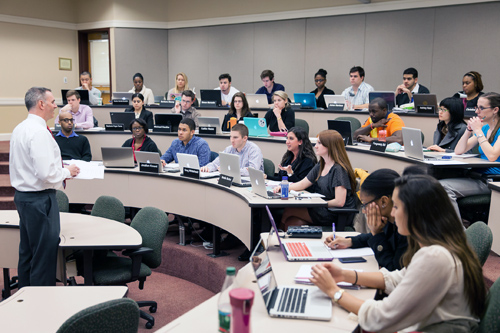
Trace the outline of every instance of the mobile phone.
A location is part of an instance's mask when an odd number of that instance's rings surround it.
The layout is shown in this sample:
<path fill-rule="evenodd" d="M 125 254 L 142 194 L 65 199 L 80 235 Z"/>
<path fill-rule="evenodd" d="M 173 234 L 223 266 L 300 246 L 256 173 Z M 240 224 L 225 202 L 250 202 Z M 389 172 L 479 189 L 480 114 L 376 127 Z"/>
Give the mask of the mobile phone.
<path fill-rule="evenodd" d="M 366 262 L 367 260 L 362 257 L 349 257 L 345 258 L 339 258 L 339 261 L 342 263 L 355 263 Z"/>

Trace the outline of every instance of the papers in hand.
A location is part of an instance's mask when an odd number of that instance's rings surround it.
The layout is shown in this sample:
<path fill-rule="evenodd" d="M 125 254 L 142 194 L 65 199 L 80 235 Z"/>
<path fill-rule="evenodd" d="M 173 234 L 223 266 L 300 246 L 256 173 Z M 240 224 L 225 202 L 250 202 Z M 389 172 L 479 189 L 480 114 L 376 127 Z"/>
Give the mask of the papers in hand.
<path fill-rule="evenodd" d="M 312 269 L 312 265 L 301 265 L 301 266 L 294 279 L 295 283 L 302 284 L 313 285 L 313 283 L 311 283 L 309 279 L 313 277 L 311 273 Z M 340 287 L 347 289 L 351 289 L 355 290 L 360 289 L 360 286 L 351 284 L 352 283 L 344 282 L 339 282 L 336 284 Z M 356 269 L 357 272 L 362 272 L 363 270 Z"/>
<path fill-rule="evenodd" d="M 74 164 L 80 169 L 80 173 L 72 179 L 104 179 L 104 167 L 102 162 L 93 161 L 89 162 L 84 161 L 80 160 L 67 160 L 63 161 L 64 165 L 70 165 Z"/>
<path fill-rule="evenodd" d="M 330 252 L 334 258 L 338 259 L 339 258 L 359 257 L 370 256 L 374 255 L 374 253 L 372 249 L 368 247 L 363 247 L 365 248 L 359 248 L 353 249 L 349 248 L 345 249 L 330 249 Z"/>

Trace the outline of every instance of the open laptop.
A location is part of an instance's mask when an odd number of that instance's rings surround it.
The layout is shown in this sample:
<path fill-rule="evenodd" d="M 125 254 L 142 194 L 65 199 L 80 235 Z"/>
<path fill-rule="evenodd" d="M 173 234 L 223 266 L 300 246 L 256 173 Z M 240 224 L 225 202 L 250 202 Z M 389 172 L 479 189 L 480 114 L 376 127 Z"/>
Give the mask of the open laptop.
<path fill-rule="evenodd" d="M 159 172 L 166 172 L 166 170 L 164 170 L 160 159 L 160 155 L 159 154 L 154 152 L 150 152 L 136 151 L 135 154 L 138 165 L 140 164 L 138 163 L 147 163 L 158 164 L 159 166 Z"/>
<path fill-rule="evenodd" d="M 182 114 L 178 113 L 156 113 L 155 116 L 155 125 L 164 126 L 170 126 L 171 132 L 177 132 L 179 124 L 183 117 Z"/>
<path fill-rule="evenodd" d="M 220 166 L 220 173 L 229 176 L 233 177 L 232 185 L 242 187 L 247 187 L 251 186 L 251 182 L 248 180 L 242 180 L 240 173 L 240 158 L 238 155 L 220 152 L 219 154 Z"/>
<path fill-rule="evenodd" d="M 369 102 L 370 102 L 376 98 L 380 98 L 384 99 L 387 103 L 388 107 L 388 112 L 391 112 L 392 110 L 395 106 L 395 93 L 390 91 L 376 91 L 374 92 L 369 92 Z"/>
<path fill-rule="evenodd" d="M 316 109 L 316 101 L 315 94 L 313 93 L 294 93 L 294 99 L 295 103 L 300 103 L 301 105 L 301 109 Z"/>
<path fill-rule="evenodd" d="M 208 127 L 215 127 L 216 129 L 216 134 L 221 134 L 222 131 L 221 130 L 220 118 L 218 117 L 198 117 L 198 128 L 205 126 Z"/>
<path fill-rule="evenodd" d="M 135 168 L 134 158 L 133 153 L 132 147 L 101 147 L 101 151 L 102 155 L 103 165 L 108 168 L 114 167 L 117 168 Z"/>
<path fill-rule="evenodd" d="M 76 90 L 80 96 L 80 104 L 89 105 L 91 105 L 89 99 L 89 91 L 87 90 L 81 89 L 83 90 Z M 66 95 L 69 90 L 70 89 L 62 89 L 61 91 L 63 104 L 65 105 L 68 104 L 67 100 Z"/>
<path fill-rule="evenodd" d="M 437 113 L 438 109 L 437 102 L 437 98 L 435 94 L 413 94 L 414 106 L 415 110 L 417 110 L 417 106 L 434 106 L 435 113 Z"/>
<path fill-rule="evenodd" d="M 198 156 L 196 155 L 191 154 L 177 153 L 177 159 L 179 164 L 179 168 L 182 176 L 184 167 L 200 170 L 199 161 Z M 200 172 L 200 179 L 206 179 L 218 177 L 220 176 L 220 172 L 216 171 L 214 172 Z"/>
<path fill-rule="evenodd" d="M 269 106 L 267 95 L 263 94 L 246 94 L 245 96 L 247 100 L 249 108 L 253 109 L 256 108 L 266 108 L 266 110 Z"/>
<path fill-rule="evenodd" d="M 112 99 L 128 100 L 129 101 L 129 105 L 132 105 L 132 95 L 135 93 L 127 92 L 113 92 L 112 97 Z"/>
<path fill-rule="evenodd" d="M 204 89 L 200 90 L 201 98 L 202 101 L 214 101 L 216 104 L 216 106 L 220 107 L 222 102 L 221 94 L 221 90 L 211 90 L 213 89 L 207 90 L 202 90 Z"/>
<path fill-rule="evenodd" d="M 296 285 L 286 286 L 278 286 L 268 254 L 262 240 L 261 240 L 253 252 L 250 258 L 258 284 L 259 290 L 261 293 L 268 313 L 270 317 L 304 319 L 329 321 L 332 316 L 332 303 L 330 298 L 317 287 L 313 286 L 300 286 Z"/>
<path fill-rule="evenodd" d="M 320 240 L 295 241 L 291 242 L 282 242 L 279 236 L 278 229 L 268 206 L 265 206 L 273 229 L 275 233 L 284 256 L 287 261 L 333 261 L 333 256 L 327 246 Z M 270 238 L 272 233 L 270 233 Z"/>
<path fill-rule="evenodd" d="M 252 188 L 252 192 L 258 195 L 267 199 L 281 199 L 281 195 L 279 193 L 275 193 L 271 190 L 267 190 L 264 177 L 264 172 L 250 167 L 248 169 Z"/>
<path fill-rule="evenodd" d="M 324 95 L 325 104 L 327 107 L 327 109 L 330 105 L 331 104 L 340 105 L 344 105 L 344 108 L 346 103 L 344 96 L 340 95 Z"/>
<path fill-rule="evenodd" d="M 270 137 L 270 134 L 268 132 L 267 127 L 267 123 L 265 118 L 244 117 L 243 120 L 249 131 L 249 136 L 258 137 Z"/>
<path fill-rule="evenodd" d="M 411 158 L 416 159 L 422 161 L 428 161 L 437 160 L 437 158 L 428 155 L 424 155 L 422 142 L 421 131 L 420 129 L 416 129 L 404 127 L 402 129 L 404 148 L 405 156 Z"/>
<path fill-rule="evenodd" d="M 135 119 L 135 112 L 110 112 L 110 115 L 111 123 L 116 124 L 123 124 L 125 129 L 128 129 L 130 124 Z"/>
<path fill-rule="evenodd" d="M 328 129 L 331 130 L 336 130 L 342 136 L 345 145 L 354 145 L 352 135 L 351 122 L 346 120 L 328 120 Z"/>

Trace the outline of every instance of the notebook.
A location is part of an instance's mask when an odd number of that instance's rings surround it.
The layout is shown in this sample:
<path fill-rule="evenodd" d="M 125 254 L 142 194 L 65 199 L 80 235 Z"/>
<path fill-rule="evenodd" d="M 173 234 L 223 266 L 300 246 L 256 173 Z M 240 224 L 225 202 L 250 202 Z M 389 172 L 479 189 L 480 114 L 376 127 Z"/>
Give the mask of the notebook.
<path fill-rule="evenodd" d="M 267 95 L 263 94 L 246 94 L 246 98 L 248 103 L 249 108 L 253 109 L 254 108 L 265 108 L 267 109 L 269 105 L 268 102 Z"/>
<path fill-rule="evenodd" d="M 313 93 L 294 93 L 294 99 L 295 103 L 300 103 L 301 105 L 301 109 L 316 109 L 316 101 L 315 94 Z"/>
<path fill-rule="evenodd" d="M 163 166 L 160 159 L 160 155 L 158 153 L 152 152 L 148 152 L 136 151 L 135 154 L 138 165 L 140 164 L 138 163 L 147 163 L 158 164 L 159 166 L 159 172 L 165 172 L 167 171 L 163 169 Z"/>
<path fill-rule="evenodd" d="M 268 132 L 267 127 L 267 123 L 265 118 L 244 117 L 243 120 L 249 131 L 249 136 L 258 137 L 270 137 L 270 134 Z"/>
<path fill-rule="evenodd" d="M 410 158 L 415 159 L 422 161 L 433 161 L 437 160 L 437 158 L 423 154 L 423 149 L 421 133 L 421 129 L 416 129 L 404 127 L 402 129 L 404 148 L 405 155 Z"/>
<path fill-rule="evenodd" d="M 329 321 L 332 316 L 332 304 L 331 299 L 318 288 L 314 286 L 278 286 L 273 271 L 272 266 L 262 240 L 261 240 L 253 252 L 250 258 L 258 284 L 260 292 L 262 296 L 269 316 L 281 318 L 292 318 Z"/>
<path fill-rule="evenodd" d="M 229 176 L 233 177 L 232 184 L 236 186 L 243 187 L 247 187 L 251 186 L 251 182 L 248 180 L 242 180 L 240 173 L 240 158 L 238 155 L 220 152 L 219 154 L 220 166 L 220 173 Z"/>
<path fill-rule="evenodd" d="M 289 242 L 282 242 L 278 233 L 278 229 L 268 206 L 266 204 L 266 209 L 272 226 L 271 230 L 275 232 L 278 239 L 279 244 L 284 256 L 287 261 L 333 261 L 333 256 L 327 246 L 320 240 L 295 241 Z M 272 231 L 269 236 L 271 238 Z"/>
<path fill-rule="evenodd" d="M 279 193 L 275 193 L 271 190 L 267 190 L 264 177 L 264 172 L 250 167 L 248 169 L 252 188 L 252 192 L 258 195 L 267 199 L 281 199 L 281 195 Z"/>
<path fill-rule="evenodd" d="M 101 147 L 101 151 L 102 155 L 103 165 L 108 168 L 112 167 L 121 168 L 135 168 L 135 164 L 134 159 L 132 147 Z"/>
<path fill-rule="evenodd" d="M 181 176 L 184 168 L 185 167 L 200 170 L 199 161 L 198 156 L 196 155 L 191 154 L 177 153 L 177 157 L 181 174 Z M 215 172 L 200 172 L 200 179 L 206 179 L 218 177 L 221 174 L 217 171 Z"/>

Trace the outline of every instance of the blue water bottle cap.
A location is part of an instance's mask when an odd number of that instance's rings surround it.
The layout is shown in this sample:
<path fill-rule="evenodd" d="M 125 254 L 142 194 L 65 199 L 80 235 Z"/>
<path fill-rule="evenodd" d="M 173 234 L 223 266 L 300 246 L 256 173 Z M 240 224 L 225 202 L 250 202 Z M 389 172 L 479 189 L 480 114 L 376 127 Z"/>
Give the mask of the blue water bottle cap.
<path fill-rule="evenodd" d="M 288 177 L 287 176 L 283 176 L 282 179 L 283 180 L 288 180 Z"/>

